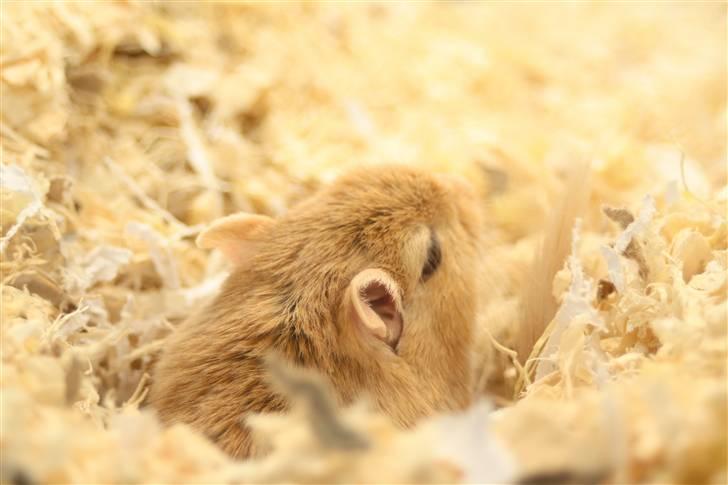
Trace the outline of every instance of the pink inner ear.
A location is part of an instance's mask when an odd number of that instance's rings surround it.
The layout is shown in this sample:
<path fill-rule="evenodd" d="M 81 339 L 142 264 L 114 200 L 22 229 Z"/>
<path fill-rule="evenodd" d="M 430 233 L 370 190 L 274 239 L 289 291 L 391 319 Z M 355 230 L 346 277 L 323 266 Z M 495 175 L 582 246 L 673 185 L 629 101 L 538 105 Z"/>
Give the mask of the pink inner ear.
<path fill-rule="evenodd" d="M 388 344 L 394 348 L 397 344 L 401 335 L 403 326 L 400 312 L 398 311 L 394 296 L 390 292 L 389 288 L 381 282 L 375 280 L 369 282 L 366 286 L 361 289 L 361 296 L 364 301 L 386 326 L 387 332 L 385 339 Z"/>

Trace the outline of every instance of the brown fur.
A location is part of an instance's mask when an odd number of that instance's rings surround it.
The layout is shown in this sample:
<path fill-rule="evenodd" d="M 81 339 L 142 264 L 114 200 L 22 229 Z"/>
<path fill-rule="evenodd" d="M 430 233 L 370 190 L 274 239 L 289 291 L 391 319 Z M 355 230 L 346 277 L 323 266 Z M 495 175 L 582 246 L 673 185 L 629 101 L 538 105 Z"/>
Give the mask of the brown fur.
<path fill-rule="evenodd" d="M 284 411 L 288 406 L 284 398 L 272 391 L 265 376 L 264 355 L 273 350 L 297 365 L 320 370 L 332 383 L 340 403 L 345 404 L 366 393 L 374 404 L 401 426 L 408 426 L 436 411 L 460 409 L 468 405 L 471 397 L 470 355 L 476 310 L 476 286 L 480 216 L 476 197 L 461 184 L 405 167 L 378 167 L 354 171 L 291 211 L 257 237 L 254 253 L 236 267 L 211 305 L 184 323 L 170 338 L 157 367 L 151 394 L 152 403 L 165 423 L 186 422 L 206 434 L 232 455 L 240 458 L 258 452 L 242 419 L 247 412 Z M 354 326 L 342 302 L 351 279 L 367 267 L 385 270 L 401 288 L 403 331 L 397 352 Z M 442 264 L 427 282 L 420 278 L 427 251 L 420 236 L 427 227 L 435 231 L 442 245 Z"/>

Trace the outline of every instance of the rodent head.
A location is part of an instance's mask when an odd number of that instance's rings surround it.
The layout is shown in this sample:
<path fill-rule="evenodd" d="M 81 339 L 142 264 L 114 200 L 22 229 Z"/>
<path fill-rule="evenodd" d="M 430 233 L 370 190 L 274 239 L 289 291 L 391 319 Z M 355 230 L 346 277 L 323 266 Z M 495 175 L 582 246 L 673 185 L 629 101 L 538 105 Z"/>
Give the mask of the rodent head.
<path fill-rule="evenodd" d="M 401 387 L 405 381 L 412 381 L 432 409 L 459 407 L 469 400 L 470 352 L 476 309 L 476 285 L 479 257 L 480 212 L 477 200 L 466 182 L 409 168 L 386 166 L 355 170 L 342 177 L 322 192 L 296 207 L 279 220 L 249 215 L 229 216 L 212 225 L 197 241 L 203 247 L 217 247 L 239 266 L 223 291 L 232 306 L 237 299 L 254 294 L 259 296 L 258 309 L 272 308 L 270 316 L 300 342 L 296 352 L 302 363 L 309 363 L 308 354 L 320 354 L 312 360 L 337 382 L 337 374 L 357 371 L 357 376 L 341 375 L 341 381 L 378 381 L 362 385 L 371 392 L 373 386 L 386 394 L 387 382 Z"/>

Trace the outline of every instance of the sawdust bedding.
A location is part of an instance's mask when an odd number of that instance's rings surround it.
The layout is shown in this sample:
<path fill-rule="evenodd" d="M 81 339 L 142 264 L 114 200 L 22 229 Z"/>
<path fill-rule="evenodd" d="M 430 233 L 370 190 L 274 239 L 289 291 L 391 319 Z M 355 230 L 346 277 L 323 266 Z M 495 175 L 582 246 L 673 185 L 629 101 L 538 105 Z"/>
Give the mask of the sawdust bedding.
<path fill-rule="evenodd" d="M 724 4 L 655 5 L 305 4 L 77 3 L 3 2 L 1 74 L 2 317 L 2 482 L 12 483 L 226 482 L 488 482 L 517 480 L 678 483 L 726 483 L 726 267 L 728 263 L 726 219 L 726 8 Z M 237 210 L 277 215 L 349 166 L 389 161 L 466 174 L 478 187 L 488 208 L 488 268 L 479 348 L 479 391 L 491 397 L 460 416 L 438 417 L 408 431 L 397 430 L 362 404 L 339 412 L 307 406 L 304 398 L 291 415 L 254 417 L 253 428 L 273 447 L 269 457 L 234 463 L 200 435 L 181 425 L 163 429 L 143 404 L 155 355 L 176 323 L 216 291 L 227 270 L 220 256 L 197 249 L 192 241 L 203 223 Z M 524 369 L 512 359 L 513 326 L 519 321 L 520 289 L 532 279 L 531 263 L 552 211 L 565 196 L 565 172 L 584 159 L 590 162 L 590 195 L 572 231 L 570 255 L 551 283 L 552 321 Z M 309 423 L 318 418 L 348 430 L 367 446 L 354 449 L 318 437 Z M 309 376 L 283 375 L 280 380 L 302 379 L 319 390 Z"/>

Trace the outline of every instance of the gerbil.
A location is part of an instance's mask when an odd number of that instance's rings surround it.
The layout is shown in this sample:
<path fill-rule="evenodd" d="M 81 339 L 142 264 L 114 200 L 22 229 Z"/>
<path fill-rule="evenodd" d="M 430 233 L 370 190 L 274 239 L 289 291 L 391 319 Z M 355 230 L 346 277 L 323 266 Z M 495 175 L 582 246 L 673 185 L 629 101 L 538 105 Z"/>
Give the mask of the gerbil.
<path fill-rule="evenodd" d="M 241 419 L 249 412 L 285 411 L 288 403 L 269 387 L 262 358 L 273 350 L 295 365 L 317 369 L 331 382 L 339 402 L 345 404 L 366 393 L 375 406 L 404 428 L 437 411 L 463 409 L 471 400 L 471 351 L 476 310 L 481 215 L 478 200 L 464 182 L 403 167 L 378 167 L 354 170 L 277 220 L 251 215 L 233 215 L 216 222 L 197 239 L 200 246 L 219 248 L 236 266 L 212 304 L 182 324 L 168 341 L 156 369 L 150 400 L 165 423 L 184 422 L 203 432 L 235 458 L 256 454 L 256 446 Z"/>

